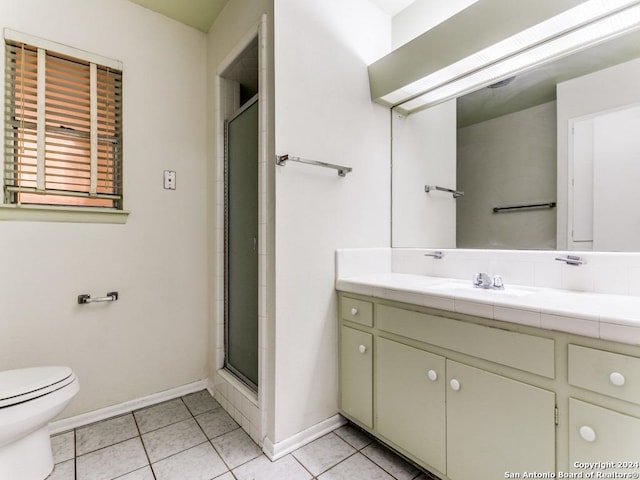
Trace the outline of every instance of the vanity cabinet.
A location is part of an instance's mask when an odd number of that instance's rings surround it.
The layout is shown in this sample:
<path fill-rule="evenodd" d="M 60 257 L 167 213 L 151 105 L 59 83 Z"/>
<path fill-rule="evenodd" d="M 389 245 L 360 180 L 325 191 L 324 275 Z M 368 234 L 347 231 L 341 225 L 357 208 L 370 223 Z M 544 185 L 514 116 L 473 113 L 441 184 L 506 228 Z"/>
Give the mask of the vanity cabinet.
<path fill-rule="evenodd" d="M 503 478 L 506 471 L 555 471 L 555 393 L 511 378 L 502 373 L 505 366 L 549 378 L 555 376 L 553 340 L 491 327 L 376 302 L 369 308 L 368 302 L 342 295 L 340 309 L 340 404 L 342 413 L 421 465 L 453 480 L 474 480 L 480 478 Z M 496 367 L 494 372 L 474 366 L 474 359 L 488 360 Z M 461 352 L 474 354 L 459 362 Z"/>
<path fill-rule="evenodd" d="M 554 475 L 558 478 L 587 478 L 584 463 L 603 462 L 603 474 L 640 474 L 640 347 L 493 320 L 353 294 L 340 294 L 340 410 L 343 415 L 406 457 L 444 479 L 465 480 L 508 478 L 551 478 L 530 475 Z M 633 478 L 600 476 L 590 478 Z"/>

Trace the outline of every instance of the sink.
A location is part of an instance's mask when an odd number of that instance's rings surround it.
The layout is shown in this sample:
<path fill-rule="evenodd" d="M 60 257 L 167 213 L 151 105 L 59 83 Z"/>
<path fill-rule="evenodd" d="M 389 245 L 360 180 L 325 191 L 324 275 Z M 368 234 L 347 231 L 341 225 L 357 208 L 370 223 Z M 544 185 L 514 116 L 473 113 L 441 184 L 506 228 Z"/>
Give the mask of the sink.
<path fill-rule="evenodd" d="M 471 281 L 461 280 L 448 280 L 448 281 L 430 286 L 431 289 L 444 292 L 458 293 L 472 293 L 482 295 L 508 296 L 515 297 L 520 297 L 525 296 L 539 292 L 538 288 L 533 287 L 510 285 L 505 285 L 504 289 L 500 290 L 496 289 L 490 289 L 478 288 L 473 285 Z"/>

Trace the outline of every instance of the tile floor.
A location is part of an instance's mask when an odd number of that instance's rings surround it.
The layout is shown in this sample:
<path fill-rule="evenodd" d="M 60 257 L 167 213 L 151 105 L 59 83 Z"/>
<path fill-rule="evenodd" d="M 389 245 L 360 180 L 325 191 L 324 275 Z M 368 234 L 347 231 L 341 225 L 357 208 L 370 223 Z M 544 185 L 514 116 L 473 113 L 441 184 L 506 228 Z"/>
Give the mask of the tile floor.
<path fill-rule="evenodd" d="M 47 480 L 310 480 L 427 480 L 432 479 L 354 427 L 346 425 L 312 442 L 275 462 L 271 462 L 251 439 L 205 390 L 53 436 L 52 440 L 55 468 Z"/>

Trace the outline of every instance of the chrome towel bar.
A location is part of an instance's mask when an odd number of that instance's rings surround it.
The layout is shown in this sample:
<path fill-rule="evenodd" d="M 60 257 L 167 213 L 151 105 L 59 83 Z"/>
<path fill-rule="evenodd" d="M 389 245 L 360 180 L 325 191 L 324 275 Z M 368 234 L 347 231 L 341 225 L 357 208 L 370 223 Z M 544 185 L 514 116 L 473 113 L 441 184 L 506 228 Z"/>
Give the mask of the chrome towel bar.
<path fill-rule="evenodd" d="M 464 195 L 464 192 L 446 188 L 438 186 L 435 186 L 425 185 L 425 192 L 428 193 L 432 190 L 444 191 L 445 192 L 452 193 L 454 199 Z"/>
<path fill-rule="evenodd" d="M 563 261 L 568 265 L 574 266 L 578 266 L 582 265 L 586 263 L 580 256 L 572 255 L 568 255 L 565 257 L 556 257 L 555 260 L 559 261 Z"/>
<path fill-rule="evenodd" d="M 351 172 L 353 168 L 334 164 L 313 160 L 306 159 L 285 154 L 286 155 L 276 155 L 276 164 L 280 166 L 285 166 L 288 161 L 323 167 L 338 170 L 338 176 L 345 177 L 347 173 Z"/>
<path fill-rule="evenodd" d="M 110 292 L 105 295 L 107 296 L 101 297 L 93 298 L 93 300 L 89 294 L 80 294 L 77 298 L 78 304 L 85 304 L 99 302 L 109 302 L 118 300 L 119 294 L 115 290 L 114 292 Z"/>

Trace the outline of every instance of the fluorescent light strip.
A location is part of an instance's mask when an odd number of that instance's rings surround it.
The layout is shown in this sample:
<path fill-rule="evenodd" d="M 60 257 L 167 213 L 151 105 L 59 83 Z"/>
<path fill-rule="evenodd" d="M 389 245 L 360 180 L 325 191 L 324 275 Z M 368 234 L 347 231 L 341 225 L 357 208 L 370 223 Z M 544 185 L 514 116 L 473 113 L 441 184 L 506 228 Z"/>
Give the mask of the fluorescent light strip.
<path fill-rule="evenodd" d="M 621 12 L 614 14 L 542 44 L 480 69 L 457 80 L 445 84 L 413 99 L 398 105 L 399 109 L 406 112 L 436 104 L 472 91 L 541 64 L 570 54 L 582 49 L 610 39 L 616 36 L 626 33 L 640 25 L 640 4 Z"/>
<path fill-rule="evenodd" d="M 389 104 L 395 105 L 407 99 L 446 84 L 457 78 L 465 76 L 472 72 L 494 63 L 532 48 L 537 45 L 561 35 L 566 34 L 572 30 L 585 25 L 637 3 L 639 0 L 590 0 L 582 4 L 480 51 L 384 96 L 381 100 Z"/>

